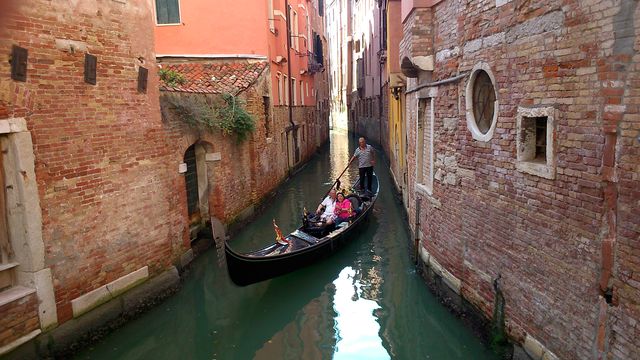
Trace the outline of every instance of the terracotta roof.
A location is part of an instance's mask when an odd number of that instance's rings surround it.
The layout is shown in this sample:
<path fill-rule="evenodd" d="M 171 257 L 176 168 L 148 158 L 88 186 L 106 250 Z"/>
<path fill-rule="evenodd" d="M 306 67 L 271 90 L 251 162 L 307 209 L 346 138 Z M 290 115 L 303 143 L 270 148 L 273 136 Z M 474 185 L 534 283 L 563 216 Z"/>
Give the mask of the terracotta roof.
<path fill-rule="evenodd" d="M 228 93 L 235 95 L 251 86 L 259 77 L 267 66 L 269 62 L 263 61 L 258 62 L 244 63 L 194 63 L 162 64 L 162 68 L 173 70 L 183 75 L 186 81 L 184 84 L 172 88 L 167 86 L 161 81 L 161 90 L 174 92 L 205 93 L 215 94 Z"/>

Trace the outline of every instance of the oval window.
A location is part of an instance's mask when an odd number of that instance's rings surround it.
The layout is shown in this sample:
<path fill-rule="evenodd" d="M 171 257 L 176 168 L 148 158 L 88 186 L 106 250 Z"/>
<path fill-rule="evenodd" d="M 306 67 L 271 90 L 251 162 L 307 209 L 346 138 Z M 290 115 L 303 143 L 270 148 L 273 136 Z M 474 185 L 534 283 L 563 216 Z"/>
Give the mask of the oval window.
<path fill-rule="evenodd" d="M 494 87 L 490 77 L 485 70 L 479 70 L 476 74 L 473 89 L 473 114 L 478 130 L 483 134 L 487 134 L 492 124 L 495 109 L 494 109 L 496 97 Z"/>

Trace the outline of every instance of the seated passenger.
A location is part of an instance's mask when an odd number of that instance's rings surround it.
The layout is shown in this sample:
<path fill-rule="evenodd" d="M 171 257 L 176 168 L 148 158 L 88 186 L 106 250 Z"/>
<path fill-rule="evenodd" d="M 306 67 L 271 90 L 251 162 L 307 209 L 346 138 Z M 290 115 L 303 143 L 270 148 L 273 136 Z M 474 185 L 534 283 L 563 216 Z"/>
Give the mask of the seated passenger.
<path fill-rule="evenodd" d="M 337 194 L 337 201 L 335 205 L 336 224 L 339 224 L 345 221 L 349 221 L 350 217 L 353 215 L 352 204 L 350 200 L 345 198 L 344 194 L 341 192 Z"/>
<path fill-rule="evenodd" d="M 332 188 L 328 195 L 318 207 L 315 214 L 320 216 L 320 220 L 328 225 L 333 224 L 336 218 L 334 212 L 336 201 L 336 190 Z M 321 210 L 324 206 L 324 212 Z"/>

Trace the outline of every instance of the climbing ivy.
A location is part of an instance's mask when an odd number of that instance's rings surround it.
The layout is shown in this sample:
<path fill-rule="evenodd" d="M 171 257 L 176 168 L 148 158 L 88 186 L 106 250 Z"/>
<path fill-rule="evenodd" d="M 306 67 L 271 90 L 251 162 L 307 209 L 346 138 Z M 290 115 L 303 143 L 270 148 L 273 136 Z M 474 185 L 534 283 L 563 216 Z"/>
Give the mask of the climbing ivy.
<path fill-rule="evenodd" d="M 201 95 L 172 94 L 165 95 L 165 100 L 173 112 L 183 121 L 192 126 L 199 127 L 211 130 L 221 130 L 224 135 L 234 135 L 240 142 L 245 140 L 249 135 L 255 131 L 255 120 L 251 114 L 249 114 L 245 108 L 246 102 L 242 99 L 227 93 L 217 96 L 208 98 Z"/>

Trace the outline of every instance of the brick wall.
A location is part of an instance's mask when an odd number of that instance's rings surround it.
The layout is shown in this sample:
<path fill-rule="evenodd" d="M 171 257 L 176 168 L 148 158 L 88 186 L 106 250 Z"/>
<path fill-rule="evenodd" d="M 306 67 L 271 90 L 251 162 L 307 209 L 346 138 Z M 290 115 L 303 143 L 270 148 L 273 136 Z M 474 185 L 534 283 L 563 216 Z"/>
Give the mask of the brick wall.
<path fill-rule="evenodd" d="M 412 58 L 418 56 L 427 56 L 433 54 L 433 40 L 434 36 L 431 27 L 423 26 L 423 24 L 427 24 L 433 21 L 433 14 L 431 8 L 415 8 L 403 23 L 403 36 L 400 42 L 400 62 L 405 57 Z"/>
<path fill-rule="evenodd" d="M 324 144 L 328 139 L 328 115 L 317 112 L 315 107 L 305 106 L 295 106 L 292 114 L 294 123 L 297 127 L 298 146 L 300 150 L 300 162 L 306 161 L 317 149 L 317 144 Z M 282 137 L 286 131 L 285 129 L 291 126 L 289 119 L 289 108 L 286 106 L 276 106 L 273 110 L 275 123 L 276 122 L 279 135 L 273 135 Z M 286 151 L 285 156 L 281 159 L 286 167 Z M 303 137 L 303 124 L 305 130 L 305 134 Z M 282 145 L 281 140 L 278 144 Z M 286 150 L 285 144 L 284 149 Z"/>
<path fill-rule="evenodd" d="M 20 299 L 1 306 L 0 307 L 0 314 L 3 314 L 0 318 L 0 348 L 35 330 L 39 329 L 40 325 L 38 314 L 38 300 L 36 294 L 33 293 Z"/>
<path fill-rule="evenodd" d="M 442 1 L 433 8 L 433 22 L 417 22 L 413 26 L 433 26 L 436 61 L 434 73 L 408 82 L 408 89 L 422 81 L 442 80 L 471 70 L 479 62 L 487 62 L 495 77 L 499 105 L 496 130 L 488 142 L 474 140 L 467 126 L 465 100 L 466 79 L 407 95 L 407 114 L 409 134 L 410 220 L 415 216 L 415 197 L 421 200 L 422 245 L 462 283 L 461 293 L 491 318 L 494 299 L 492 281 L 498 277 L 506 299 L 507 332 L 519 342 L 529 334 L 561 358 L 582 359 L 602 357 L 629 358 L 639 357 L 640 284 L 634 275 L 639 269 L 638 254 L 639 222 L 637 214 L 639 195 L 638 86 L 638 4 L 633 1 L 511 1 L 497 9 L 493 0 L 460 1 Z M 552 106 L 557 112 L 555 133 L 557 170 L 554 180 L 516 170 L 516 118 L 518 107 L 534 108 Z M 418 97 L 434 98 L 434 176 L 432 196 L 415 188 L 416 112 Z M 606 288 L 612 288 L 612 304 L 606 304 Z M 408 48 L 406 33 L 401 47 Z"/>
<path fill-rule="evenodd" d="M 245 108 L 255 119 L 255 132 L 245 140 L 240 143 L 234 135 L 225 135 L 219 130 L 194 127 L 179 119 L 175 113 L 164 111 L 165 123 L 171 134 L 174 171 L 177 172 L 177 165 L 183 161 L 185 151 L 193 144 L 203 144 L 208 154 L 220 153 L 220 161 L 206 161 L 207 172 L 209 184 L 209 198 L 210 214 L 224 223 L 228 223 L 234 220 L 238 214 L 248 207 L 255 204 L 276 187 L 287 174 L 286 157 L 281 150 L 279 131 L 284 126 L 273 114 L 269 114 L 269 141 L 268 139 L 262 87 L 256 84 L 239 94 L 239 98 L 246 103 Z M 217 97 L 221 95 L 182 94 L 177 95 L 182 97 L 197 96 Z M 268 72 L 259 80 L 262 82 L 268 79 Z M 181 194 L 186 193 L 182 189 Z"/>
<path fill-rule="evenodd" d="M 255 83 L 237 96 L 246 104 L 245 108 L 255 121 L 255 130 L 244 142 L 239 142 L 234 135 L 223 135 L 221 131 L 194 127 L 181 120 L 176 113 L 169 110 L 163 112 L 165 125 L 170 133 L 174 166 L 176 173 L 178 164 L 183 162 L 184 152 L 193 144 L 202 144 L 209 154 L 220 153 L 220 161 L 207 161 L 206 166 L 209 185 L 209 213 L 224 223 L 233 222 L 243 210 L 258 203 L 269 193 L 275 189 L 288 174 L 286 137 L 282 136 L 290 125 L 288 106 L 267 106 L 268 119 L 265 113 L 265 105 L 263 97 L 270 97 L 268 82 L 269 74 L 268 69 Z M 327 121 L 320 118 L 314 107 L 293 107 L 294 122 L 297 126 L 300 162 L 306 161 L 316 151 L 318 146 L 326 142 L 329 134 L 321 129 L 328 129 Z M 214 94 L 207 95 L 180 93 L 179 97 L 202 96 L 212 98 L 221 96 Z M 162 99 L 163 106 L 166 110 L 168 102 Z M 180 196 L 186 196 L 182 189 Z M 293 150 L 289 149 L 291 153 L 293 160 Z"/>
<path fill-rule="evenodd" d="M 16 12 L 5 15 L 0 46 L 0 112 L 3 118 L 25 117 L 34 142 L 35 168 L 42 211 L 46 266 L 52 269 L 59 324 L 72 318 L 71 300 L 148 264 L 152 276 L 166 269 L 186 249 L 188 240 L 183 180 L 176 171 L 176 165 L 160 116 L 153 44 L 153 12 L 150 2 L 114 2 L 30 0 L 16 3 Z M 9 56 L 13 43 L 29 50 L 27 82 L 10 81 Z M 83 74 L 85 52 L 97 56 L 97 85 L 85 84 Z M 149 68 L 148 93 L 137 93 L 138 66 Z"/>

